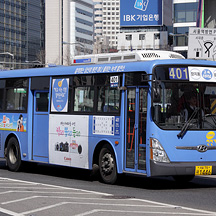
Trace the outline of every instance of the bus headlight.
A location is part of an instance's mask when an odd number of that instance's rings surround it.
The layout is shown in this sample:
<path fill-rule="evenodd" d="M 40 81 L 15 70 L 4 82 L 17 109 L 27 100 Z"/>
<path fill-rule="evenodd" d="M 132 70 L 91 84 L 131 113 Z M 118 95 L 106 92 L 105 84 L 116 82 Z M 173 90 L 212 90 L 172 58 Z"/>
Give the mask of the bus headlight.
<path fill-rule="evenodd" d="M 160 162 L 170 162 L 170 161 L 165 151 L 162 146 L 158 140 L 154 138 L 150 138 L 150 158 L 155 161 Z"/>

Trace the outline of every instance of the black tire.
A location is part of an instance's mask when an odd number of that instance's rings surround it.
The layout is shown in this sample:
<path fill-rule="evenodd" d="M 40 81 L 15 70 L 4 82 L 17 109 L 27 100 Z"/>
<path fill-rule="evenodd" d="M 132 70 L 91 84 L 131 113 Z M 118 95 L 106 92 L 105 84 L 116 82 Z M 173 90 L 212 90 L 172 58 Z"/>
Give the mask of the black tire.
<path fill-rule="evenodd" d="M 17 139 L 14 137 L 13 137 L 9 139 L 7 149 L 7 155 L 6 159 L 8 168 L 10 171 L 14 171 L 15 172 L 20 170 L 21 166 L 21 157 L 19 145 Z"/>
<path fill-rule="evenodd" d="M 186 183 L 192 180 L 193 180 L 194 176 L 195 175 L 185 175 L 181 176 L 182 175 L 178 176 L 173 176 L 173 178 L 176 182 L 181 183 Z"/>
<path fill-rule="evenodd" d="M 99 157 L 99 168 L 101 180 L 105 183 L 109 184 L 113 184 L 116 182 L 117 178 L 117 172 L 115 156 L 113 151 L 111 147 L 107 144 L 105 145 L 104 145 L 100 152 Z"/>

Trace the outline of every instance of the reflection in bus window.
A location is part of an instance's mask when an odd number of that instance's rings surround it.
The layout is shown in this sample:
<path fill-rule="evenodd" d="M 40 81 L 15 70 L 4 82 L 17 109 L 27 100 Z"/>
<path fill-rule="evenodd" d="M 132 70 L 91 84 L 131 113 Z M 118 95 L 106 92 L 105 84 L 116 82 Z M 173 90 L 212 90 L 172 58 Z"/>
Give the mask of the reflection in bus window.
<path fill-rule="evenodd" d="M 75 90 L 75 96 L 74 107 L 74 111 L 91 112 L 93 112 L 94 98 L 94 87 L 76 87 Z"/>
<path fill-rule="evenodd" d="M 206 83 L 205 82 L 201 83 L 180 82 L 181 81 L 173 83 L 164 81 L 160 83 L 161 95 L 161 102 L 153 102 L 153 118 L 156 123 L 162 128 L 167 129 L 178 129 L 182 128 L 186 121 L 193 115 L 192 120 L 190 124 L 190 129 L 207 129 L 211 130 L 216 129 L 215 121 L 216 122 L 215 116 L 216 114 L 216 88 L 214 84 Z M 193 97 L 196 102 L 196 106 L 194 110 L 190 102 Z"/>
<path fill-rule="evenodd" d="M 21 79 L 8 79 L 6 82 L 6 110 L 8 110 L 13 111 L 11 110 L 18 111 L 16 110 L 23 111 L 27 111 L 27 85 L 28 81 L 29 80 L 20 78 Z"/>
<path fill-rule="evenodd" d="M 37 93 L 36 98 L 36 111 L 39 112 L 48 112 L 49 97 L 49 93 L 41 92 L 42 93 Z"/>
<path fill-rule="evenodd" d="M 108 87 L 98 87 L 98 102 L 97 111 L 100 112 L 119 112 L 120 95 L 120 91 L 116 89 L 111 88 L 107 86 Z"/>
<path fill-rule="evenodd" d="M 26 93 L 26 89 L 24 88 L 15 88 L 13 89 L 7 89 L 6 92 L 6 110 L 26 110 L 27 101 L 26 97 L 27 97 Z"/>

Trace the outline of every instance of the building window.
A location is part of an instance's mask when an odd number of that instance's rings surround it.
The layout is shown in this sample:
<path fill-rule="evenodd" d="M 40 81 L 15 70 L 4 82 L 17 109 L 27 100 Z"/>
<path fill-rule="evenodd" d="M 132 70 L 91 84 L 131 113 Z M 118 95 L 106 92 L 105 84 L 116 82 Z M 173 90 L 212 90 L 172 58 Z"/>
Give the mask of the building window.
<path fill-rule="evenodd" d="M 126 35 L 125 38 L 127 40 L 132 40 L 132 35 L 130 34 L 131 35 Z"/>
<path fill-rule="evenodd" d="M 139 36 L 139 40 L 145 40 L 145 34 L 140 34 Z"/>
<path fill-rule="evenodd" d="M 174 7 L 174 21 L 175 23 L 190 22 L 196 22 L 197 12 L 198 6 L 198 2 L 194 2 L 196 3 L 183 3 L 175 4 Z"/>
<path fill-rule="evenodd" d="M 174 46 L 188 46 L 188 37 L 187 37 L 189 29 L 188 27 L 177 27 L 179 28 L 174 28 Z"/>
<path fill-rule="evenodd" d="M 154 39 L 156 40 L 160 39 L 160 33 L 156 33 L 155 35 L 154 33 Z"/>

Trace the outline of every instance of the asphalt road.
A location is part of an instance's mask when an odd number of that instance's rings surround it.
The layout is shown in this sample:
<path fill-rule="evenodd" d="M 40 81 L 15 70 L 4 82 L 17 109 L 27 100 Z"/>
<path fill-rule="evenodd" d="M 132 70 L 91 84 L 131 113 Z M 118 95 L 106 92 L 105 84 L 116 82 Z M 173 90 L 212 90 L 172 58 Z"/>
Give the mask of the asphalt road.
<path fill-rule="evenodd" d="M 129 176 L 122 176 L 119 182 L 115 185 L 107 185 L 98 181 L 97 177 L 91 177 L 89 171 L 64 167 L 43 165 L 26 166 L 24 170 L 16 173 L 8 171 L 5 165 L 5 161 L 1 160 L 0 163 L 0 212 L 0 216 L 7 215 L 17 215 L 11 213 L 26 213 L 24 215 L 29 215 L 33 216 L 42 215 L 60 215 L 59 211 L 53 209 L 61 206 L 61 216 L 68 215 L 69 207 L 73 206 L 74 212 L 69 215 L 141 215 L 158 215 L 162 214 L 189 215 L 216 215 L 216 178 L 212 177 L 197 177 L 192 181 L 185 184 L 177 183 L 170 178 L 152 178 Z M 19 205 L 23 202 L 26 205 Z M 66 205 L 64 209 L 61 205 Z M 86 212 L 81 214 L 80 212 Z"/>

